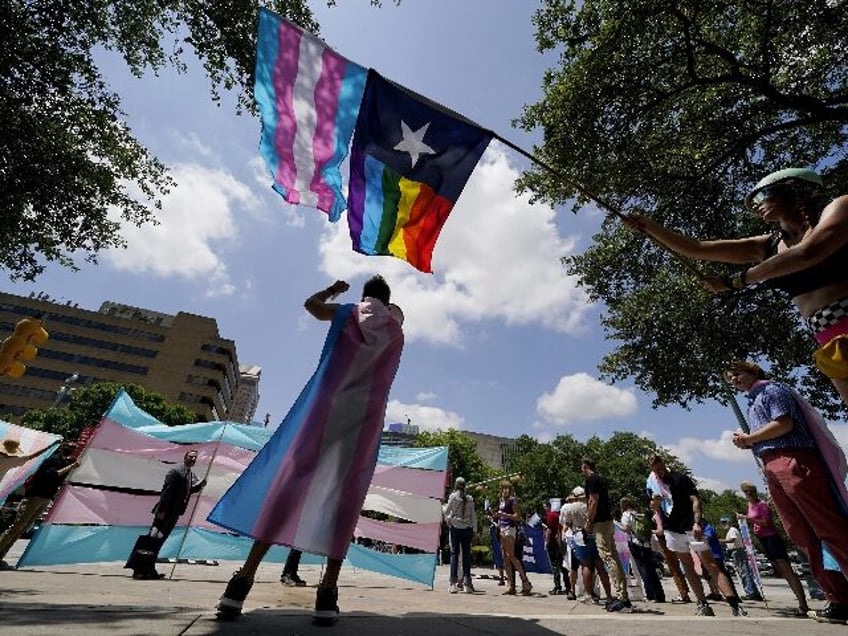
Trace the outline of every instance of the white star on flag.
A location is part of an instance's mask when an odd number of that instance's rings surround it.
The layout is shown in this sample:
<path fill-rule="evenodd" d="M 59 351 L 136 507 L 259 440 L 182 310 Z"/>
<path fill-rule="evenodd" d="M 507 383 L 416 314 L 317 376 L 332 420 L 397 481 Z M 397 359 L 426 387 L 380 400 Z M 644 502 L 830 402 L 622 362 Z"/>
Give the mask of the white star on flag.
<path fill-rule="evenodd" d="M 435 152 L 432 148 L 423 142 L 424 137 L 431 122 L 427 123 L 414 132 L 404 121 L 401 121 L 402 131 L 402 140 L 393 148 L 398 151 L 407 152 L 410 156 L 412 164 L 411 167 L 414 168 L 421 154 L 434 154 Z"/>

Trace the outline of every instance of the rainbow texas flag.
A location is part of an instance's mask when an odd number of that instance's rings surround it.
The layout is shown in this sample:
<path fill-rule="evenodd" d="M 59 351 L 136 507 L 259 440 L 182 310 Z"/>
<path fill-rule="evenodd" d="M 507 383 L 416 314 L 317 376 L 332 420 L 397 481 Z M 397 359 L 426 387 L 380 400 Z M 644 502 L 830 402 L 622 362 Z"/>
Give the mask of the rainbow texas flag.
<path fill-rule="evenodd" d="M 274 188 L 290 203 L 312 206 L 327 212 L 331 221 L 337 222 L 346 206 L 339 166 L 346 157 L 367 77 L 366 69 L 348 60 L 326 46 L 322 41 L 267 9 L 260 8 L 255 77 L 255 95 L 262 121 L 260 151 L 273 178 Z"/>
<path fill-rule="evenodd" d="M 422 272 L 431 272 L 432 251 L 441 230 L 473 170 L 492 137 L 492 133 L 387 80 L 371 69 L 357 120 L 351 154 L 348 221 L 354 250 L 369 255 L 392 255 L 407 261 Z"/>

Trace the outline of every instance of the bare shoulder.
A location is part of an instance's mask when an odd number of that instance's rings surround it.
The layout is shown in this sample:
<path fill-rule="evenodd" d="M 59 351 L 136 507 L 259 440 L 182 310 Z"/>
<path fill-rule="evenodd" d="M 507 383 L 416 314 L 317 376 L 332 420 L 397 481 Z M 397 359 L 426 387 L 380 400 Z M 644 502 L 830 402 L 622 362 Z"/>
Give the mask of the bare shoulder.
<path fill-rule="evenodd" d="M 833 223 L 831 222 L 844 223 L 848 218 L 848 195 L 841 195 L 833 200 L 823 209 L 819 223 L 826 222 Z"/>

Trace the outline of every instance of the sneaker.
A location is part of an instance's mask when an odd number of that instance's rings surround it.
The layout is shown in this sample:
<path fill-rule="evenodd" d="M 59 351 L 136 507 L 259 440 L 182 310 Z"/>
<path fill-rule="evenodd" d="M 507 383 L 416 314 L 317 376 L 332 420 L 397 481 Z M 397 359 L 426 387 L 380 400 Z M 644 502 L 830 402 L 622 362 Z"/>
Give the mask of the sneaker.
<path fill-rule="evenodd" d="M 736 617 L 744 617 L 748 615 L 747 610 L 741 605 L 731 606 L 732 615 Z"/>
<path fill-rule="evenodd" d="M 606 605 L 606 611 L 611 612 L 618 612 L 624 609 L 623 602 L 617 599 L 613 599 L 611 602 Z"/>
<path fill-rule="evenodd" d="M 695 614 L 696 616 L 713 617 L 715 616 L 714 612 L 711 606 L 705 602 L 703 603 L 698 603 Z"/>
<path fill-rule="evenodd" d="M 549 595 L 558 595 L 562 593 L 562 592 L 561 588 L 557 587 L 555 587 L 549 591 Z"/>
<path fill-rule="evenodd" d="M 456 583 L 450 583 L 449 593 L 454 594 L 458 593 L 458 588 Z"/>
<path fill-rule="evenodd" d="M 307 585 L 305 581 L 299 577 L 296 573 L 288 574 L 290 573 L 284 573 L 281 577 L 280 581 L 284 586 L 293 587 L 304 587 Z"/>
<path fill-rule="evenodd" d="M 336 622 L 339 616 L 338 599 L 338 589 L 335 587 L 332 588 L 319 586 L 317 590 L 315 608 L 313 614 L 313 621 L 317 624 L 326 625 L 330 625 Z"/>
<path fill-rule="evenodd" d="M 464 592 L 467 594 L 473 594 L 477 591 L 471 582 L 472 581 L 469 581 L 464 584 Z"/>
<path fill-rule="evenodd" d="M 243 576 L 236 572 L 228 583 L 224 593 L 220 599 L 216 608 L 216 614 L 218 619 L 223 620 L 233 620 L 237 618 L 241 615 L 243 607 L 243 603 L 252 587 L 254 581 Z"/>
<path fill-rule="evenodd" d="M 498 582 L 497 585 L 500 586 L 505 586 L 505 581 L 502 577 Z"/>
<path fill-rule="evenodd" d="M 463 591 L 464 587 L 464 583 L 462 581 L 458 581 L 456 584 L 456 586 L 459 591 Z"/>
<path fill-rule="evenodd" d="M 814 611 L 809 614 L 818 622 L 840 624 L 848 624 L 848 605 L 842 605 L 830 602 L 824 609 Z"/>
<path fill-rule="evenodd" d="M 765 599 L 757 592 L 751 594 L 747 594 L 742 597 L 743 600 L 748 601 L 757 602 L 761 602 Z"/>
<path fill-rule="evenodd" d="M 578 600 L 577 599 L 576 595 L 573 591 L 570 591 L 566 592 L 566 599 L 572 601 Z"/>
<path fill-rule="evenodd" d="M 0 570 L 13 570 L 17 569 L 16 566 L 13 566 L 8 563 L 4 560 L 0 560 Z"/>

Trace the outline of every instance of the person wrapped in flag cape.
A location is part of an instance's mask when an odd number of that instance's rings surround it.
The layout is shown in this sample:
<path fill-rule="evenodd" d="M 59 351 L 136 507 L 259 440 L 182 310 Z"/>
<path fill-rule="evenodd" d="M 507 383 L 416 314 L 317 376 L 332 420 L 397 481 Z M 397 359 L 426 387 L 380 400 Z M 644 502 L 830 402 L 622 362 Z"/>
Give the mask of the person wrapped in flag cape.
<path fill-rule="evenodd" d="M 376 276 L 365 282 L 361 301 L 356 304 L 338 304 L 327 302 L 350 287 L 342 280 L 306 299 L 305 309 L 317 319 L 332 323 L 316 370 L 273 436 L 209 514 L 208 521 L 256 539 L 243 567 L 233 576 L 218 604 L 218 616 L 227 619 L 239 616 L 259 564 L 272 544 L 285 545 L 298 550 L 328 556 L 328 565 L 317 592 L 315 619 L 330 622 L 338 616 L 336 581 L 375 469 L 388 395 L 399 365 L 404 339 L 401 325 L 402 313 L 390 305 L 390 288 L 382 277 Z"/>

